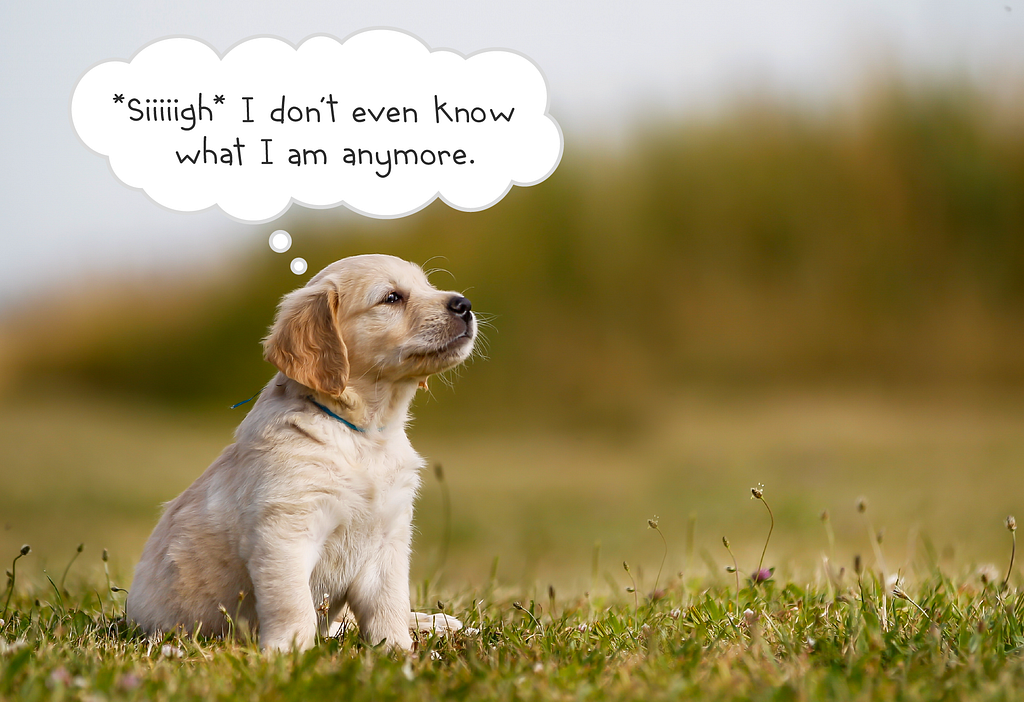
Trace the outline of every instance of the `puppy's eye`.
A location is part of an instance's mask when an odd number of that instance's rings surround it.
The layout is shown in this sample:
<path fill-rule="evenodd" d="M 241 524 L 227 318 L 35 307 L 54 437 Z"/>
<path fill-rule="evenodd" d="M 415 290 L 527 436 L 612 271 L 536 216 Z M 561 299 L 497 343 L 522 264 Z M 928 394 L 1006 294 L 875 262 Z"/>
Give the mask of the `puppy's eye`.
<path fill-rule="evenodd" d="M 387 304 L 393 304 L 401 302 L 403 300 L 403 296 L 398 292 L 392 291 L 383 299 L 382 303 Z"/>

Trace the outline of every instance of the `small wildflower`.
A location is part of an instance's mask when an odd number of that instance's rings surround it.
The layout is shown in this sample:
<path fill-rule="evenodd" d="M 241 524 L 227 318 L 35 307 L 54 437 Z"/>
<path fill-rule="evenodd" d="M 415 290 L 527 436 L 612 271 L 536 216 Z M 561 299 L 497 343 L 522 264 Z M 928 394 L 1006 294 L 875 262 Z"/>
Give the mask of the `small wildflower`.
<path fill-rule="evenodd" d="M 166 644 L 161 647 L 160 652 L 161 656 L 167 658 L 181 658 L 185 652 L 181 648 L 167 644 Z"/>
<path fill-rule="evenodd" d="M 533 672 L 537 674 L 539 674 L 543 672 L 544 668 L 542 663 L 541 662 L 537 662 L 533 667 Z"/>
<path fill-rule="evenodd" d="M 124 691 L 130 691 L 139 687 L 142 683 L 141 677 L 133 673 L 127 673 L 120 678 L 118 682 L 118 687 Z"/>
<path fill-rule="evenodd" d="M 1006 518 L 1005 522 L 1007 530 L 1012 531 L 1010 532 L 1015 532 L 1017 527 L 1015 518 L 1012 514 Z"/>
<path fill-rule="evenodd" d="M 774 572 L 774 568 L 762 568 L 752 574 L 750 579 L 753 584 L 759 584 L 770 580 Z"/>
<path fill-rule="evenodd" d="M 759 483 L 756 487 L 751 488 L 752 498 L 760 500 L 763 499 L 763 494 L 764 488 L 763 484 Z"/>
<path fill-rule="evenodd" d="M 647 521 L 649 529 L 658 529 L 660 516 L 656 515 L 652 519 L 648 519 Z"/>
<path fill-rule="evenodd" d="M 430 654 L 430 659 L 435 661 L 441 659 L 441 655 L 438 651 L 434 650 L 432 650 Z"/>
<path fill-rule="evenodd" d="M 674 620 L 677 620 L 681 614 L 681 610 L 678 608 L 673 608 L 669 613 L 669 617 Z"/>
<path fill-rule="evenodd" d="M 578 632 L 582 633 L 586 633 L 589 629 L 589 625 L 585 623 L 581 623 L 576 627 Z"/>
<path fill-rule="evenodd" d="M 20 556 L 24 556 L 28 555 L 31 551 L 31 546 L 27 544 L 26 544 L 21 547 L 20 552 Z"/>
<path fill-rule="evenodd" d="M 463 630 L 463 634 L 467 636 L 475 636 L 480 633 L 480 629 L 475 627 L 468 627 Z"/>
<path fill-rule="evenodd" d="M 62 666 L 53 670 L 50 674 L 46 686 L 52 689 L 58 685 L 66 687 L 70 685 L 72 681 L 72 678 L 69 672 Z"/>

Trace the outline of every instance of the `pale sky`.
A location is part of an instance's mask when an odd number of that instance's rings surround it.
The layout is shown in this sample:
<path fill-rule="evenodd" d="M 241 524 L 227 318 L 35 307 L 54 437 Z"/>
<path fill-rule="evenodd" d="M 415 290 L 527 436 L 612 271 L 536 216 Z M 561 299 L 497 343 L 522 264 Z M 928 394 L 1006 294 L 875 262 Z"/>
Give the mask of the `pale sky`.
<path fill-rule="evenodd" d="M 71 125 L 69 103 L 76 82 L 92 66 L 104 60 L 128 60 L 145 45 L 164 36 L 185 35 L 202 39 L 222 53 L 250 35 L 275 35 L 295 44 L 316 33 L 342 38 L 368 27 L 395 27 L 416 35 L 429 46 L 468 54 L 487 48 L 510 48 L 531 58 L 544 72 L 550 92 L 550 112 L 562 126 L 568 155 L 578 134 L 620 134 L 650 113 L 683 115 L 712 110 L 749 91 L 816 105 L 853 100 L 870 77 L 886 72 L 928 77 L 952 75 L 993 91 L 1007 90 L 1024 75 L 1024 5 L 1017 0 L 897 1 L 735 0 L 556 3 L 549 0 L 518 0 L 514 3 L 395 1 L 351 3 L 294 0 L 288 3 L 253 0 L 222 2 L 183 0 L 151 7 L 136 1 L 97 1 L 86 3 L 4 3 L 0 13 L 0 127 L 4 136 L 0 190 L 6 216 L 0 260 L 0 310 L 48 289 L 55 277 L 135 277 L 170 266 L 185 268 L 267 238 L 274 226 L 238 224 L 216 209 L 190 214 L 169 211 L 115 180 L 104 158 L 84 147 Z"/>

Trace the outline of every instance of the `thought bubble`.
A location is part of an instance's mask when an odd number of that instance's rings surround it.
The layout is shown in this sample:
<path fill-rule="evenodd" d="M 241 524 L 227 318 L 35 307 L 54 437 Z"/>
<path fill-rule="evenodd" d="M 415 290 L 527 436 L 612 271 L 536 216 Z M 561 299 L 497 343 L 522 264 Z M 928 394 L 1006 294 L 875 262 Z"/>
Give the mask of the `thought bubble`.
<path fill-rule="evenodd" d="M 286 231 L 282 230 L 276 230 L 271 235 L 269 239 L 270 248 L 277 253 L 284 253 L 291 247 L 292 241 L 290 234 Z"/>
<path fill-rule="evenodd" d="M 466 57 L 449 50 L 432 51 L 416 37 L 394 30 L 367 30 L 342 41 L 326 36 L 310 37 L 297 48 L 279 39 L 259 36 L 236 45 L 222 58 L 204 42 L 189 38 L 168 38 L 146 46 L 129 61 L 108 61 L 91 68 L 77 84 L 70 108 L 78 136 L 90 149 L 108 157 L 113 174 L 127 186 L 143 189 L 153 200 L 175 211 L 198 211 L 217 205 L 234 219 L 265 223 L 283 214 L 293 202 L 320 209 L 342 205 L 366 215 L 390 219 L 418 211 L 438 197 L 459 210 L 478 211 L 497 203 L 513 185 L 536 185 L 553 172 L 562 156 L 562 135 L 557 123 L 547 112 L 548 96 L 542 73 L 529 59 L 508 50 L 490 50 Z"/>

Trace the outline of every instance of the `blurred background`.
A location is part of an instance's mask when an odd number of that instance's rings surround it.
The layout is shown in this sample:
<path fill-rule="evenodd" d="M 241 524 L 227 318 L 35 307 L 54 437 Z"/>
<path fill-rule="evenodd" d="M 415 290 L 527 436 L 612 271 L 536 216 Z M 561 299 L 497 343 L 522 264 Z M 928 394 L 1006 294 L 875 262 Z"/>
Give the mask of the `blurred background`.
<path fill-rule="evenodd" d="M 745 573 L 755 568 L 770 521 L 748 489 L 761 482 L 777 522 L 765 562 L 791 576 L 814 577 L 826 555 L 849 570 L 857 553 L 873 564 L 871 538 L 880 538 L 889 570 L 933 564 L 964 571 L 1008 558 L 1007 516 L 1024 508 L 1024 4 L 966 2 L 677 4 L 631 3 L 629 12 L 592 3 L 577 6 L 396 3 L 380 8 L 301 3 L 287 12 L 266 3 L 201 7 L 191 2 L 148 17 L 115 2 L 73 9 L 58 22 L 30 4 L 2 9 L 2 93 L 23 96 L 18 109 L 3 110 L 5 227 L 0 300 L 0 560 L 30 542 L 37 570 L 60 571 L 82 541 L 94 567 L 105 547 L 124 586 L 163 503 L 182 491 L 218 455 L 248 408 L 227 409 L 256 392 L 273 373 L 259 346 L 280 297 L 333 260 L 356 253 L 385 252 L 444 270 L 433 274 L 435 286 L 463 291 L 491 322 L 481 356 L 416 400 L 412 442 L 444 475 L 428 470 L 418 511 L 414 577 L 457 587 L 490 582 L 573 591 L 628 586 L 621 560 L 650 588 L 664 551 L 647 520 L 656 516 L 668 548 L 664 574 L 724 576 L 726 535 Z M 201 37 L 223 52 L 249 35 L 271 33 L 296 43 L 316 32 L 342 37 L 367 26 L 400 26 L 435 48 L 513 48 L 531 57 L 548 76 L 552 112 L 566 135 L 563 162 L 548 181 L 515 189 L 488 211 L 464 214 L 438 202 L 405 219 L 380 221 L 337 210 L 293 209 L 267 226 L 238 224 L 216 210 L 191 215 L 167 211 L 115 181 L 104 161 L 77 142 L 66 111 L 75 82 L 93 63 L 130 56 L 149 41 L 174 33 Z M 288 254 L 274 254 L 266 242 L 274 229 L 286 229 L 295 242 Z M 287 266 L 294 255 L 308 260 L 310 274 L 295 277 Z M 830 547 L 823 512 L 837 540 Z"/>

